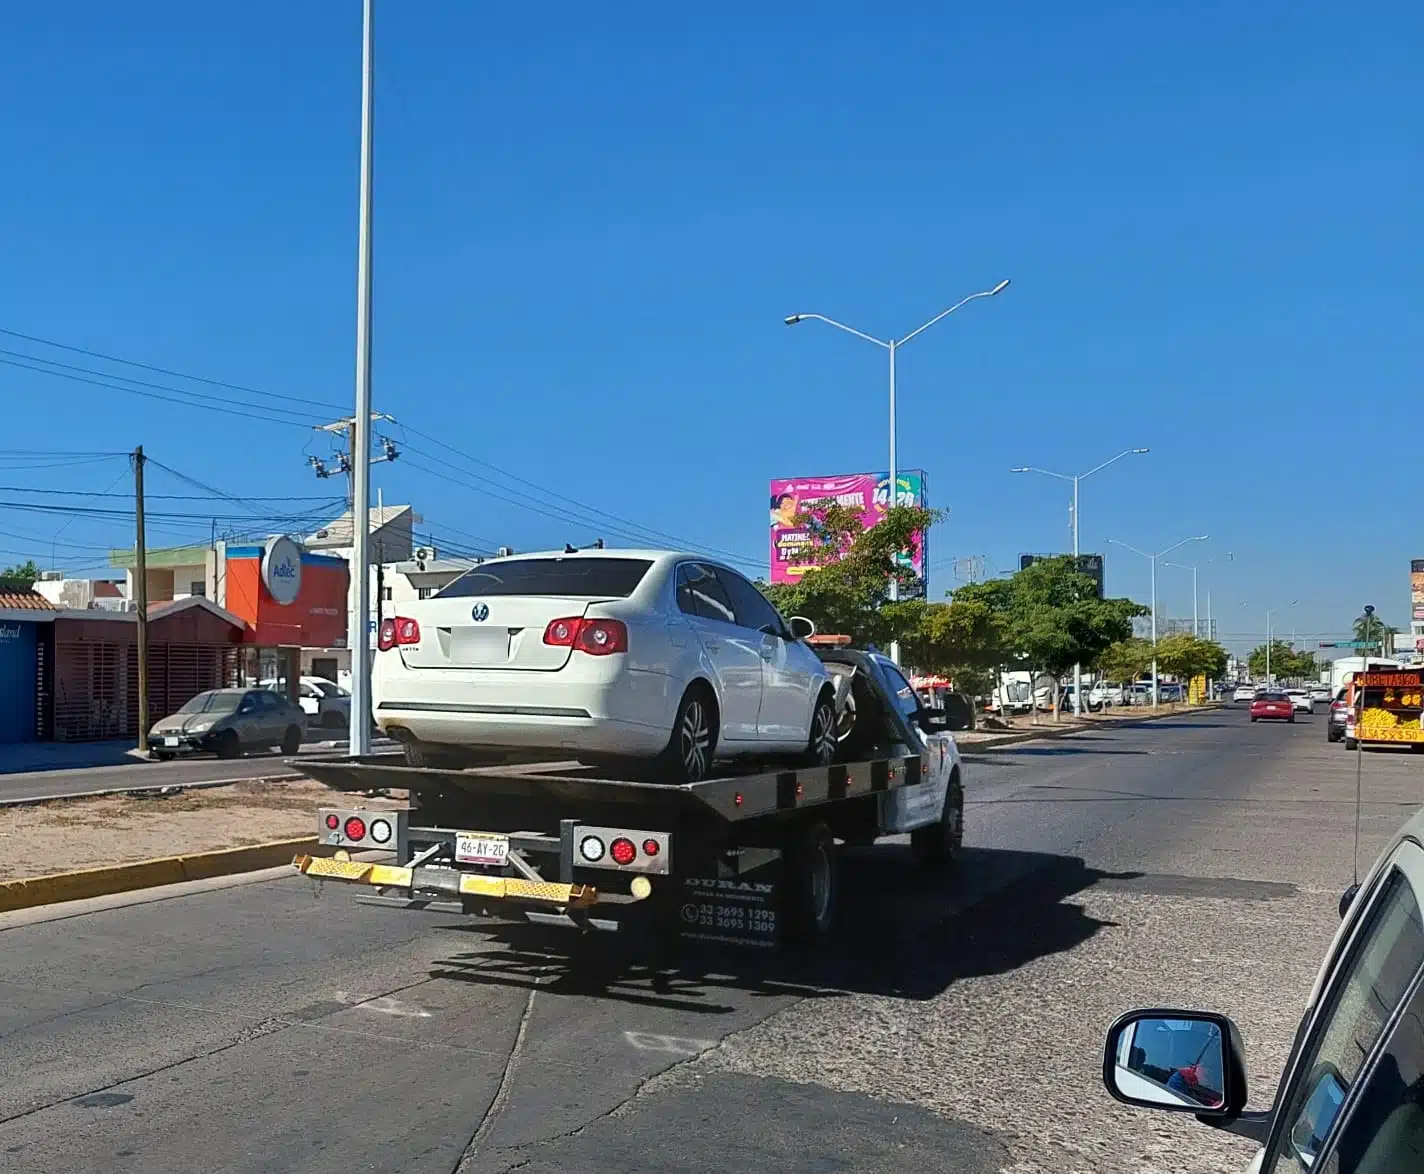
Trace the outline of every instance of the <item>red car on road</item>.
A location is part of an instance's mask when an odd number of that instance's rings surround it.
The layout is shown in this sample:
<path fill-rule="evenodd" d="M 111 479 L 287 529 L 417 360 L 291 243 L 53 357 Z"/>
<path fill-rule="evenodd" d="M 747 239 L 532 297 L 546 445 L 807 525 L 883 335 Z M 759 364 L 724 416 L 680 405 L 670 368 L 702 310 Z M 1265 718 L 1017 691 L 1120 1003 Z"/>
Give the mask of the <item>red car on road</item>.
<path fill-rule="evenodd" d="M 1250 719 L 1253 723 L 1261 719 L 1279 719 L 1295 723 L 1295 709 L 1291 698 L 1283 692 L 1259 692 L 1250 705 Z"/>

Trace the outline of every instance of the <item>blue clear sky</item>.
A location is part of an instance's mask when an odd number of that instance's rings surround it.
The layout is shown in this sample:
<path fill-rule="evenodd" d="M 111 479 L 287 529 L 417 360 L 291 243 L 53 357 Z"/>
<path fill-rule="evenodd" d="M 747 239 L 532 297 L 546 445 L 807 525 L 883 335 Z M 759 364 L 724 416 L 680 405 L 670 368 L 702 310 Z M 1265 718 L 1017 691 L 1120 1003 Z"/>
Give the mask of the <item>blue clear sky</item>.
<path fill-rule="evenodd" d="M 509 6 L 383 0 L 378 21 L 375 406 L 459 450 L 459 457 L 408 431 L 406 457 L 377 471 L 387 501 L 411 501 L 450 542 L 528 547 L 619 536 L 612 521 L 572 521 L 573 501 L 705 545 L 764 560 L 769 477 L 884 468 L 887 448 L 884 352 L 818 324 L 784 327 L 789 312 L 821 312 L 878 335 L 905 333 L 962 295 L 1012 277 L 1002 298 L 973 305 L 914 341 L 900 356 L 902 466 L 928 469 L 932 502 L 953 512 L 932 537 L 933 593 L 952 587 L 951 558 L 984 554 L 991 570 L 1068 543 L 1066 486 L 1006 472 L 1017 463 L 1080 471 L 1130 445 L 1152 448 L 1084 484 L 1083 546 L 1117 537 L 1149 550 L 1204 531 L 1202 582 L 1227 634 L 1261 632 L 1270 605 L 1307 640 L 1343 629 L 1367 600 L 1395 624 L 1407 621 L 1408 559 L 1424 555 L 1415 415 L 1420 378 L 1419 52 L 1424 12 L 1417 4 L 1236 3 L 874 7 L 734 5 L 692 12 L 661 4 Z M 145 450 L 190 477 L 241 496 L 334 496 L 303 462 L 330 449 L 308 425 L 352 403 L 359 37 L 358 0 L 302 4 L 72 3 L 10 6 L 1 50 L 0 327 L 264 391 L 266 398 L 131 369 L 129 376 L 214 396 L 251 420 L 0 365 L 11 450 Z M 121 522 L 5 509 L 0 562 L 27 551 L 79 567 L 129 534 Z M 122 461 L 64 465 L 3 455 L 6 484 L 119 492 Z M 1108 589 L 1146 598 L 1147 563 L 1108 546 Z M 0 335 L 3 349 L 122 374 L 116 365 Z M 1162 611 L 1190 612 L 1190 575 L 1162 572 Z M 178 517 L 155 540 L 207 536 L 209 523 Z M 152 492 L 196 492 L 158 469 Z M 173 513 L 259 508 L 172 502 Z M 323 502 L 269 507 L 320 514 Z"/>

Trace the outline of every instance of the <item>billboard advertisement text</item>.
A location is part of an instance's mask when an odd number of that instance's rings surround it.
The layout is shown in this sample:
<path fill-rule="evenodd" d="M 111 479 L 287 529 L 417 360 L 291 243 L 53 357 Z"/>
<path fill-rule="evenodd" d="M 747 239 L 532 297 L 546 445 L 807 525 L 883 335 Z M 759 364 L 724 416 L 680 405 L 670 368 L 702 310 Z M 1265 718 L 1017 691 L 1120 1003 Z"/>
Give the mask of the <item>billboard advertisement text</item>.
<path fill-rule="evenodd" d="M 1424 621 L 1424 559 L 1416 559 L 1411 561 L 1411 619 Z"/>
<path fill-rule="evenodd" d="M 830 504 L 845 506 L 858 514 L 865 530 L 881 521 L 888 501 L 888 472 L 810 477 L 780 478 L 770 481 L 770 581 L 774 584 L 796 583 L 814 564 L 809 560 L 810 536 L 806 527 L 796 523 L 797 515 Z M 897 506 L 926 506 L 926 479 L 922 470 L 897 470 Z M 915 534 L 911 549 L 904 558 L 904 566 L 914 572 L 917 583 L 908 591 L 909 596 L 923 596 L 925 587 L 925 534 Z"/>

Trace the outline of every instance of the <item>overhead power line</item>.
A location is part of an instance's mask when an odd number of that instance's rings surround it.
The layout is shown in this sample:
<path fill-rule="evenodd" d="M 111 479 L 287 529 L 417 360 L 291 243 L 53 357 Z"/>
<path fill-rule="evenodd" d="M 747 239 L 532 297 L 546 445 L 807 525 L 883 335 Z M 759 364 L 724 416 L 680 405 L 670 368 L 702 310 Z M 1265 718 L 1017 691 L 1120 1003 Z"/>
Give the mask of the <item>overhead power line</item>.
<path fill-rule="evenodd" d="M 45 346 L 151 372 L 202 384 L 286 402 L 308 404 L 327 414 L 341 410 L 327 403 L 279 393 L 271 392 L 249 386 L 187 373 L 57 341 L 0 327 L 0 334 Z"/>

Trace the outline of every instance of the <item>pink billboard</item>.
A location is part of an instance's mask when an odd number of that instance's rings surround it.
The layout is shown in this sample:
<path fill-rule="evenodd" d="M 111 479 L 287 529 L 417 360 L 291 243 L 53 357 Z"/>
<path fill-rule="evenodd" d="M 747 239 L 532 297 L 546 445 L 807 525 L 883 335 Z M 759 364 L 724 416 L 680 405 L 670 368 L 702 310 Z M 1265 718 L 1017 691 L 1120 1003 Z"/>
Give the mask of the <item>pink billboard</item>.
<path fill-rule="evenodd" d="M 773 479 L 770 483 L 770 580 L 773 584 L 794 583 L 814 565 L 807 559 L 809 536 L 806 527 L 797 525 L 796 516 L 819 505 L 838 504 L 858 512 L 866 530 L 877 524 L 883 515 L 888 499 L 888 472 Z M 897 470 L 896 505 L 923 507 L 926 503 L 926 478 L 922 470 Z M 925 580 L 925 536 L 917 533 L 911 551 L 904 556 L 904 565 L 915 572 L 919 582 L 910 595 L 923 595 Z"/>

